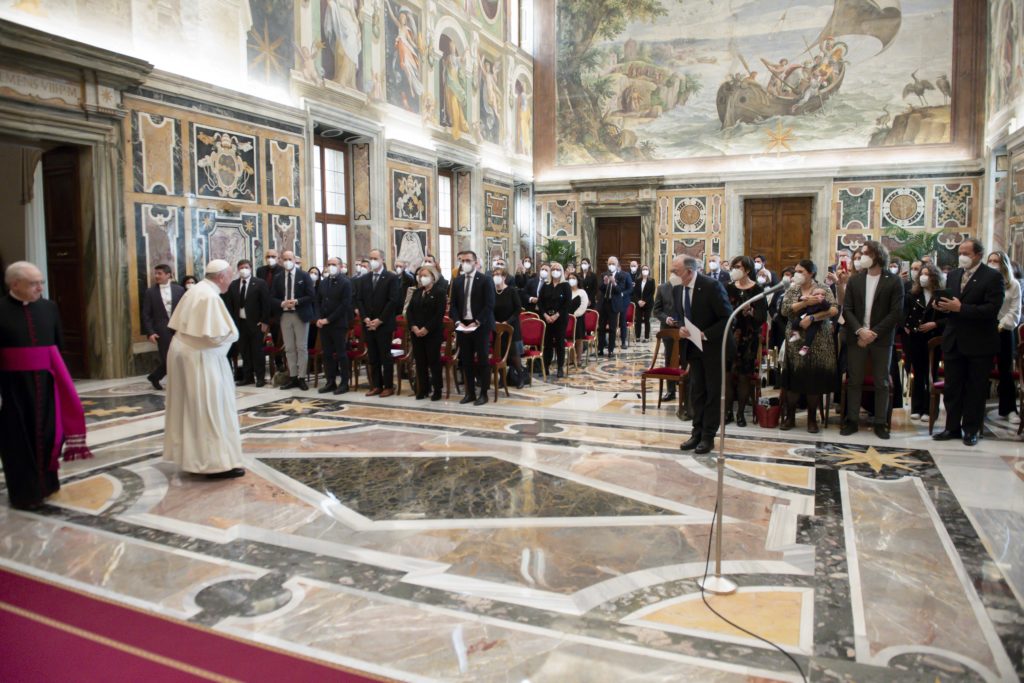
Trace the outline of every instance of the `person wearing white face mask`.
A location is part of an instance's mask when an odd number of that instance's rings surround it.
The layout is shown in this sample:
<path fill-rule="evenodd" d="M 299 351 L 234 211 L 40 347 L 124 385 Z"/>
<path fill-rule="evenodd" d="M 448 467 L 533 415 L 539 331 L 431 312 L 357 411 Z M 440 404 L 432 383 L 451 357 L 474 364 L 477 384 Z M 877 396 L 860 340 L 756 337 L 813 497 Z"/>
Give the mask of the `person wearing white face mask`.
<path fill-rule="evenodd" d="M 891 364 L 896 332 L 902 321 L 904 310 L 902 281 L 887 269 L 888 252 L 880 242 L 869 240 L 863 244 L 857 264 L 860 268 L 847 284 L 843 312 L 846 335 L 847 376 L 846 412 L 840 434 L 844 436 L 852 435 L 859 430 L 858 420 L 865 377 L 870 363 L 873 380 L 874 409 L 873 414 L 874 432 L 879 439 L 889 439 L 888 415 L 890 406 Z"/>
<path fill-rule="evenodd" d="M 525 302 L 524 308 L 528 311 L 534 312 L 539 314 L 539 300 L 540 292 L 543 286 L 550 279 L 550 268 L 548 264 L 544 264 L 540 266 L 537 275 L 528 281 L 525 288 L 521 293 L 521 300 Z"/>
<path fill-rule="evenodd" d="M 356 305 L 362 322 L 363 337 L 367 345 L 367 354 L 370 389 L 365 395 L 386 398 L 394 395 L 394 361 L 391 352 L 396 320 L 403 302 L 398 276 L 384 268 L 382 251 L 374 248 L 368 255 L 369 271 L 358 279 L 355 288 Z"/>
<path fill-rule="evenodd" d="M 445 291 L 437 286 L 437 274 L 432 267 L 421 266 L 416 275 L 419 285 L 413 294 L 406 312 L 408 322 L 416 368 L 416 400 L 427 399 L 429 389 L 431 401 L 441 400 L 443 383 L 442 376 L 441 348 L 443 343 L 444 317 L 447 300 Z"/>
<path fill-rule="evenodd" d="M 729 273 L 722 270 L 719 256 L 713 255 L 709 257 L 708 263 L 707 276 L 717 280 L 726 286 L 730 281 L 730 277 Z"/>
<path fill-rule="evenodd" d="M 546 375 L 549 371 L 553 353 L 557 356 L 557 377 L 563 379 L 566 343 L 566 333 L 568 318 L 571 314 L 572 291 L 570 285 L 564 282 L 562 265 L 556 262 L 550 262 L 550 279 L 542 288 L 538 307 L 546 324 L 543 360 Z"/>
<path fill-rule="evenodd" d="M 578 277 L 578 282 L 579 288 L 585 292 L 588 298 L 590 308 L 596 308 L 596 303 L 598 283 L 598 278 L 594 271 L 592 264 L 589 258 L 582 258 L 580 264 L 580 273 Z"/>
<path fill-rule="evenodd" d="M 347 342 L 348 334 L 354 314 L 352 295 L 352 286 L 348 278 L 341 274 L 341 260 L 331 257 L 328 261 L 327 272 L 318 289 L 318 318 L 316 325 L 321 335 L 321 346 L 325 375 L 325 385 L 317 391 L 322 394 L 332 392 L 336 395 L 341 395 L 349 391 L 350 371 Z"/>
<path fill-rule="evenodd" d="M 618 258 L 614 256 L 610 256 L 607 261 L 607 271 L 603 276 L 598 292 L 597 308 L 600 314 L 598 333 L 598 355 L 603 357 L 606 347 L 610 358 L 614 355 L 616 331 L 620 328 L 619 320 L 625 316 L 633 287 L 633 281 L 629 274 L 620 270 Z"/>
<path fill-rule="evenodd" d="M 653 301 L 656 291 L 656 284 L 654 279 L 650 277 L 650 267 L 646 265 L 641 267 L 639 279 L 634 284 L 632 299 L 635 307 L 634 312 L 634 340 L 649 343 L 651 332 L 651 326 L 650 322 L 653 305 Z M 645 331 L 642 338 L 641 331 Z"/>
<path fill-rule="evenodd" d="M 934 305 L 948 316 L 940 325 L 943 329 L 942 347 L 945 372 L 944 398 L 946 409 L 946 429 L 932 437 L 939 441 L 962 439 L 966 446 L 976 446 L 983 425 L 986 394 L 994 357 L 999 351 L 998 315 L 1005 296 L 1003 279 L 999 272 L 983 263 L 984 247 L 979 240 L 971 238 L 963 241 L 958 248 L 958 268 L 950 272 L 947 278 L 947 290 Z"/>
<path fill-rule="evenodd" d="M 309 326 L 315 315 L 314 306 L 314 284 L 309 275 L 296 266 L 294 253 L 289 250 L 282 253 L 284 271 L 276 276 L 272 290 L 272 309 L 281 311 L 281 327 L 290 378 L 281 388 L 285 390 L 297 388 L 304 391 L 308 389 L 305 378 L 308 360 L 308 342 Z"/>
<path fill-rule="evenodd" d="M 507 381 L 516 385 L 520 390 L 530 379 L 522 364 L 522 356 L 524 349 L 519 318 L 522 308 L 519 296 L 519 291 L 512 283 L 512 277 L 506 268 L 498 268 L 493 271 L 492 278 L 495 288 L 495 294 L 494 315 L 496 323 L 504 323 L 510 325 L 513 331 L 508 357 L 509 372 L 507 377 Z"/>
<path fill-rule="evenodd" d="M 929 390 L 929 378 L 937 376 L 939 353 L 935 358 L 935 367 L 928 368 L 928 342 L 933 338 L 940 335 L 939 322 L 946 316 L 932 305 L 935 300 L 935 292 L 941 288 L 941 271 L 933 265 L 928 264 L 921 267 L 917 278 L 905 303 L 905 320 L 904 325 L 907 342 L 907 354 L 912 370 L 913 376 L 910 411 L 912 420 L 924 420 L 929 414 L 930 395 Z"/>
<path fill-rule="evenodd" d="M 242 361 L 241 379 L 235 384 L 241 386 L 255 383 L 258 388 L 265 385 L 265 363 L 264 342 L 271 315 L 271 299 L 269 289 L 264 281 L 252 275 L 251 262 L 245 258 L 237 262 L 239 278 L 233 281 L 228 288 L 228 307 L 239 333 L 238 348 Z"/>
<path fill-rule="evenodd" d="M 757 380 L 760 359 L 758 355 L 761 329 L 768 316 L 767 303 L 762 299 L 743 310 L 735 320 L 732 335 L 736 344 L 726 384 L 726 413 L 724 419 L 727 424 L 733 421 L 732 405 L 734 396 L 737 402 L 736 423 L 740 428 L 746 426 L 745 407 L 752 394 L 753 382 Z M 762 286 L 752 280 L 753 262 L 748 256 L 740 256 L 733 259 L 730 265 L 730 284 L 726 286 L 726 293 L 734 310 L 763 292 Z"/>
<path fill-rule="evenodd" d="M 800 261 L 795 268 L 792 285 L 785 293 L 781 308 L 782 315 L 789 320 L 785 335 L 789 338 L 796 327 L 805 330 L 816 322 L 821 323 L 821 330 L 815 337 L 806 354 L 798 354 L 798 349 L 787 343 L 783 359 L 780 385 L 786 392 L 786 417 L 780 428 L 786 430 L 794 429 L 796 412 L 801 393 L 807 396 L 808 423 L 807 427 L 808 433 L 818 433 L 817 414 L 822 395 L 834 390 L 836 378 L 836 358 L 831 326 L 831 320 L 839 313 L 831 292 L 815 281 L 816 267 L 812 261 L 806 259 Z M 807 309 L 827 303 L 827 309 L 805 316 Z M 814 290 L 820 290 L 820 294 L 814 294 Z"/>
<path fill-rule="evenodd" d="M 275 278 L 285 270 L 279 261 L 277 249 L 268 249 L 265 253 L 265 264 L 256 269 L 255 275 L 259 279 L 264 281 L 267 286 L 268 292 L 272 294 Z M 281 310 L 272 305 L 269 322 L 270 326 L 269 330 L 273 341 L 273 346 L 277 348 L 283 348 L 284 343 L 280 324 Z M 273 369 L 278 372 L 283 372 L 285 365 L 284 354 L 274 354 L 272 358 L 274 364 Z"/>
<path fill-rule="evenodd" d="M 426 254 L 420 267 L 427 267 L 432 268 L 437 275 L 437 278 L 435 286 L 446 293 L 446 296 L 449 293 L 450 285 L 437 263 L 436 257 L 432 254 Z"/>
<path fill-rule="evenodd" d="M 460 403 L 465 404 L 472 402 L 478 406 L 485 405 L 488 401 L 487 393 L 490 385 L 489 355 L 490 351 L 490 335 L 496 325 L 493 311 L 495 299 L 495 287 L 492 279 L 477 271 L 477 254 L 466 249 L 458 254 L 461 273 L 452 283 L 450 310 L 450 317 L 457 322 L 459 357 L 465 380 L 465 394 Z"/>

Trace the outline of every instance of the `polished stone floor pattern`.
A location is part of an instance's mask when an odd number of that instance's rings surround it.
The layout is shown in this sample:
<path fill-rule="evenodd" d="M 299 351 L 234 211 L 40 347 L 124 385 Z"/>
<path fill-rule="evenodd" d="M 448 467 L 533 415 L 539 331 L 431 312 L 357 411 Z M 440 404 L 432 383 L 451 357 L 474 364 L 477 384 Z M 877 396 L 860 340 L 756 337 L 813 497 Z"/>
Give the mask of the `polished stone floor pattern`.
<path fill-rule="evenodd" d="M 717 617 L 705 606 L 697 581 L 705 573 L 716 490 L 715 458 L 680 453 L 690 425 L 675 418 L 673 405 L 640 413 L 637 372 L 650 360 L 642 345 L 611 361 L 598 359 L 561 382 L 540 382 L 480 408 L 401 397 L 383 400 L 350 393 L 342 399 L 248 387 L 237 390 L 248 473 L 238 480 L 212 481 L 185 474 L 161 460 L 164 400 L 141 379 L 81 384 L 96 460 L 65 465 L 62 491 L 38 514 L 0 508 L 0 565 L 82 591 L 289 651 L 400 680 L 489 681 L 800 681 L 797 667 L 781 653 Z M 819 435 L 733 427 L 726 442 L 723 571 L 741 586 L 732 596 L 710 596 L 708 602 L 731 621 L 779 645 L 815 681 L 1016 681 L 1024 674 L 1024 452 L 1006 424 L 993 424 L 976 451 L 930 441 L 923 426 L 896 412 L 893 440 L 883 445 L 865 432 L 843 440 L 834 427 Z"/>

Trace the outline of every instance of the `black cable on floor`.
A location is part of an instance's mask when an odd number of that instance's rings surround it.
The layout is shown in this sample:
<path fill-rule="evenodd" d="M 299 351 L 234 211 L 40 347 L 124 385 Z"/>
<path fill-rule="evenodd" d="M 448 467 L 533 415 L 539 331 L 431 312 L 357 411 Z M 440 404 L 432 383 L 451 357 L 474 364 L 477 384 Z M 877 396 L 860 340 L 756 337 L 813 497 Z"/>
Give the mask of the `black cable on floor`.
<path fill-rule="evenodd" d="M 708 575 L 710 561 L 712 540 L 714 533 L 715 522 L 718 512 L 718 502 L 716 501 L 711 523 L 704 575 L 702 581 L 699 583 L 702 601 L 708 609 L 720 619 L 734 628 L 743 632 L 767 644 L 787 657 L 797 669 L 803 681 L 807 683 L 808 679 L 799 663 L 791 654 L 777 644 L 731 621 L 716 610 L 710 605 L 707 599 L 703 585 Z"/>

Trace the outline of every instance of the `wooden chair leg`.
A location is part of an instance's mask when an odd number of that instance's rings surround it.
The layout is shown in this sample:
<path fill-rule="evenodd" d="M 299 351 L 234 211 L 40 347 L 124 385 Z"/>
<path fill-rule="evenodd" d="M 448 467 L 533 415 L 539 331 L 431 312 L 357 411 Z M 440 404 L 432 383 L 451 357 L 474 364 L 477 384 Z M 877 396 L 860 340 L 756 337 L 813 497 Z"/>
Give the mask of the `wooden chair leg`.
<path fill-rule="evenodd" d="M 659 378 L 658 399 L 657 408 L 660 410 L 662 403 L 662 398 L 664 391 L 664 380 Z"/>
<path fill-rule="evenodd" d="M 642 376 L 641 381 L 641 390 L 642 410 L 642 414 L 645 414 L 646 410 L 647 378 Z"/>
<path fill-rule="evenodd" d="M 508 381 L 507 366 L 502 369 L 502 371 L 504 390 L 506 394 L 506 397 L 510 397 L 510 394 L 508 386 Z"/>

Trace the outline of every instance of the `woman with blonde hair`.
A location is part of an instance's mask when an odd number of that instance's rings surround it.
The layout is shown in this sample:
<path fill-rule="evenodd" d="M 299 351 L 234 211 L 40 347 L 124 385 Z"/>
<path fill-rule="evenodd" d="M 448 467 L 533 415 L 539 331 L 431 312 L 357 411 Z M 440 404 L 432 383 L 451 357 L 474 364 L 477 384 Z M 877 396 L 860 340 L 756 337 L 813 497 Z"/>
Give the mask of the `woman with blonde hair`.
<path fill-rule="evenodd" d="M 549 279 L 542 286 L 538 299 L 538 310 L 546 324 L 545 341 L 543 357 L 544 367 L 547 374 L 554 352 L 557 356 L 558 367 L 557 374 L 558 379 L 564 377 L 564 365 L 566 345 L 566 330 L 568 318 L 571 313 L 570 307 L 573 296 L 570 285 L 564 281 L 563 268 L 559 262 L 549 262 L 550 274 Z"/>
<path fill-rule="evenodd" d="M 998 413 L 1001 418 L 1007 419 L 1013 424 L 1019 424 L 1020 418 L 1017 412 L 1016 401 L 1017 392 L 1013 376 L 1017 337 L 1017 327 L 1020 322 L 1021 310 L 1021 285 L 1014 276 L 1010 260 L 1005 251 L 994 251 L 987 256 L 987 265 L 1000 272 L 1004 285 L 1004 300 L 998 315 L 998 325 L 1000 341 L 1000 350 L 997 357 L 998 365 L 998 392 L 999 400 Z"/>

